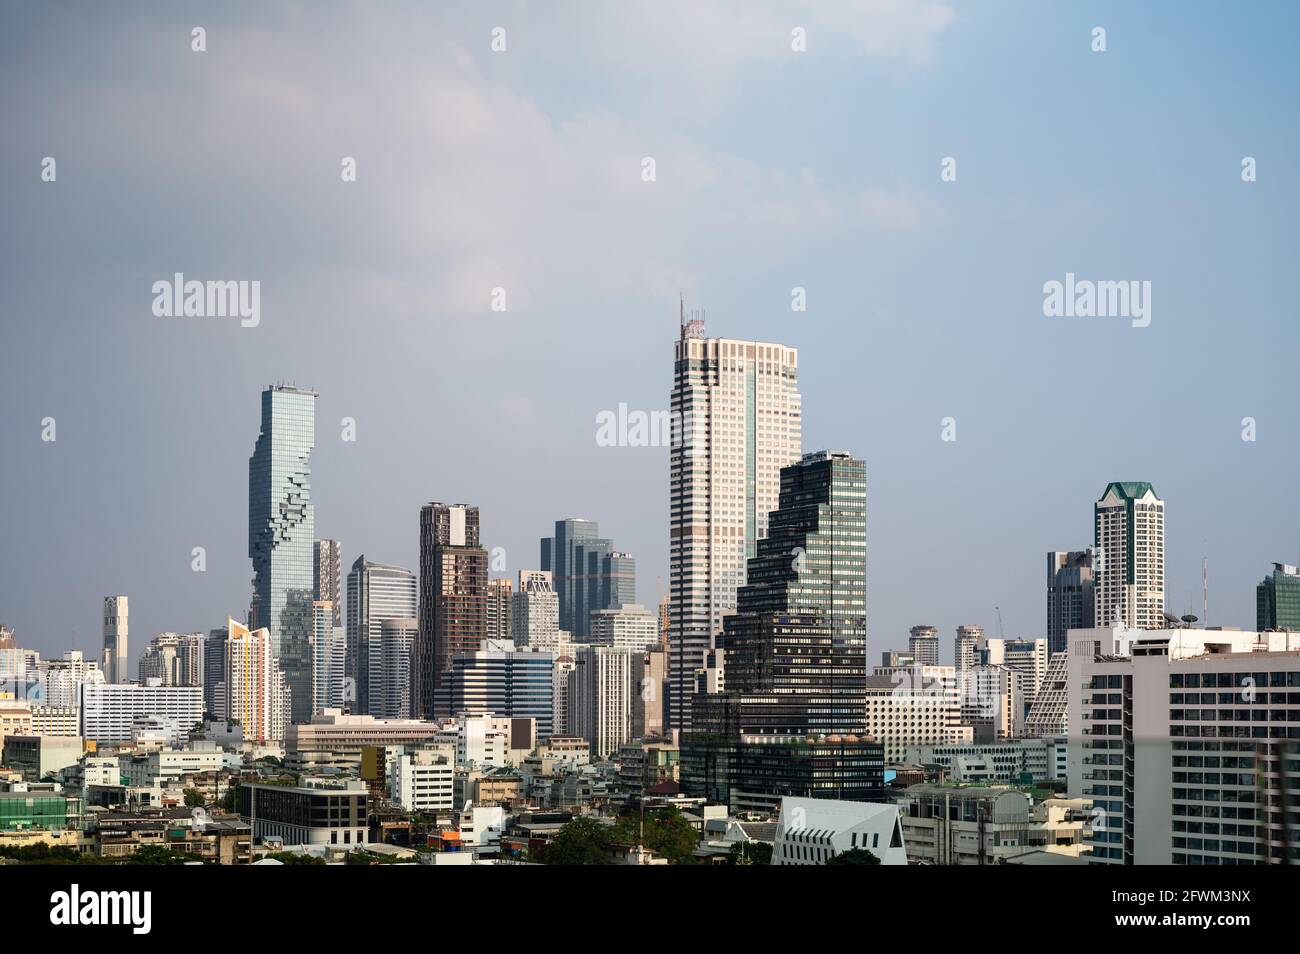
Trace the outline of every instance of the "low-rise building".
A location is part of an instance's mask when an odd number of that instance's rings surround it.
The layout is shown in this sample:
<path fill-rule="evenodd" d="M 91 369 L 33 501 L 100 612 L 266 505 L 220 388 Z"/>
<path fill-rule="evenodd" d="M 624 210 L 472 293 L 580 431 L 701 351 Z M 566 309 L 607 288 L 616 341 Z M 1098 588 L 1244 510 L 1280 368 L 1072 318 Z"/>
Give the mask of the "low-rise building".
<path fill-rule="evenodd" d="M 854 850 L 868 850 L 884 865 L 902 865 L 907 863 L 908 855 L 898 805 L 786 796 L 782 799 L 777 821 L 771 865 L 817 865 L 826 863 L 836 856 Z"/>

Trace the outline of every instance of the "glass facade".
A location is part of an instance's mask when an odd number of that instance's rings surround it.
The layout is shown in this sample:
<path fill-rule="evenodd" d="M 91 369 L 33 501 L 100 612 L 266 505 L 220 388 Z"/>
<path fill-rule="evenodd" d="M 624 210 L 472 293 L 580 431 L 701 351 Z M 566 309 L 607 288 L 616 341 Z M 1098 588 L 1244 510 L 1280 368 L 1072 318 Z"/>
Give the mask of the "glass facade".
<path fill-rule="evenodd" d="M 312 603 L 315 589 L 314 512 L 310 492 L 310 457 L 314 444 L 314 413 L 316 392 L 278 384 L 262 391 L 261 431 L 249 463 L 249 556 L 254 564 L 253 597 L 250 612 L 250 628 L 266 627 L 270 632 L 273 655 L 278 659 L 291 695 L 292 721 L 309 721 L 312 707 L 311 660 Z"/>

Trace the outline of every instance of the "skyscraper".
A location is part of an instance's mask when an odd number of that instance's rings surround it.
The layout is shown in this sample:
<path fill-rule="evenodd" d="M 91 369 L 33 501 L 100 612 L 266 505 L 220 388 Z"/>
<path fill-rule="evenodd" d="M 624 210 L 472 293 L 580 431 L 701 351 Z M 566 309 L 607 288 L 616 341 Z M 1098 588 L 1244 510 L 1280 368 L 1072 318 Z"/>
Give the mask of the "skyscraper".
<path fill-rule="evenodd" d="M 590 613 L 636 601 L 635 560 L 630 554 L 614 550 L 612 540 L 600 537 L 597 522 L 580 518 L 567 518 L 555 522 L 554 536 L 541 539 L 540 569 L 551 573 L 552 586 L 558 598 L 559 612 L 559 628 L 570 632 L 576 640 L 584 640 L 590 632 Z"/>
<path fill-rule="evenodd" d="M 157 678 L 164 685 L 203 686 L 204 682 L 205 650 L 206 638 L 203 633 L 180 634 L 168 632 L 158 634 L 148 645 L 140 657 L 138 664 L 138 674 L 141 682 Z"/>
<path fill-rule="evenodd" d="M 1047 556 L 1047 636 L 1049 653 L 1065 652 L 1069 629 L 1093 628 L 1095 607 L 1093 553 L 1091 549 L 1085 551 L 1049 552 Z"/>
<path fill-rule="evenodd" d="M 250 608 L 250 629 L 267 628 L 273 653 L 280 666 L 292 696 L 292 721 L 309 721 L 311 713 L 311 607 L 314 591 L 314 512 L 310 491 L 310 457 L 314 444 L 314 415 L 316 392 L 286 385 L 273 385 L 262 391 L 261 429 L 249 466 L 249 556 L 254 564 L 253 596 Z"/>
<path fill-rule="evenodd" d="M 245 740 L 255 742 L 278 741 L 284 739 L 284 731 L 292 708 L 291 691 L 274 656 L 271 637 L 265 628 L 253 630 L 228 618 L 224 655 L 223 680 L 217 702 L 217 716 L 240 723 Z"/>
<path fill-rule="evenodd" d="M 1165 507 L 1148 482 L 1111 482 L 1095 505 L 1094 580 L 1094 619 L 1097 626 L 1111 626 L 1117 619 L 1131 628 L 1158 629 L 1164 626 Z"/>
<path fill-rule="evenodd" d="M 385 621 L 415 619 L 418 612 L 418 585 L 415 573 L 406 568 L 367 561 L 363 553 L 354 563 L 347 578 L 347 619 L 346 632 L 348 655 L 347 672 L 352 681 L 351 699 L 344 700 L 353 713 L 380 716 L 373 686 L 376 672 L 392 672 L 398 661 L 380 658 L 399 644 L 392 641 L 381 645 L 379 640 Z M 409 687 L 404 692 L 409 717 Z M 410 663 L 408 659 L 402 664 L 409 677 Z M 393 638 L 400 641 L 400 630 L 396 630 Z M 391 711 L 391 699 L 385 711 Z M 394 690 L 387 688 L 389 696 Z"/>
<path fill-rule="evenodd" d="M 1273 571 L 1257 585 L 1257 631 L 1274 630 L 1300 631 L 1300 570 L 1295 566 L 1275 562 Z"/>
<path fill-rule="evenodd" d="M 120 683 L 128 680 L 128 598 L 123 595 L 103 597 L 103 649 L 102 666 L 106 681 L 110 683 Z"/>
<path fill-rule="evenodd" d="M 327 600 L 318 600 L 312 602 L 312 689 L 313 693 L 312 708 L 313 716 L 328 708 L 343 708 L 345 701 L 345 674 L 347 653 L 345 629 L 334 622 L 336 613 L 333 604 Z"/>
<path fill-rule="evenodd" d="M 984 636 L 982 627 L 975 625 L 962 625 L 957 627 L 957 634 L 954 640 L 954 662 L 959 681 L 962 675 L 980 662 L 979 649 Z"/>
<path fill-rule="evenodd" d="M 487 611 L 487 639 L 512 639 L 512 602 L 513 592 L 512 581 L 508 578 L 495 578 L 488 581 L 487 592 L 488 596 Z"/>
<path fill-rule="evenodd" d="M 511 638 L 516 646 L 555 653 L 560 652 L 558 595 L 553 591 L 551 572 L 539 570 L 520 570 L 519 575 L 519 592 L 513 595 L 511 615 L 512 625 Z"/>
<path fill-rule="evenodd" d="M 436 713 L 435 696 L 455 654 L 478 651 L 487 631 L 488 553 L 479 544 L 480 520 L 478 507 L 433 502 L 422 507 L 420 518 L 419 636 L 417 641 L 413 702 L 416 717 L 433 718 Z"/>
<path fill-rule="evenodd" d="M 939 653 L 939 638 L 937 628 L 929 625 L 917 625 L 910 628 L 909 645 L 909 653 L 916 665 L 925 666 L 937 666 Z"/>
<path fill-rule="evenodd" d="M 683 314 L 680 336 L 675 345 L 674 382 L 669 405 L 676 432 L 670 451 L 670 665 L 666 718 L 671 729 L 689 725 L 689 698 L 696 675 L 723 624 L 723 618 L 736 610 L 736 591 L 745 582 L 746 560 L 756 555 L 758 542 L 767 536 L 769 513 L 777 509 L 783 467 L 799 460 L 802 443 L 800 394 L 797 385 L 797 350 L 778 344 L 728 339 L 705 339 L 702 319 L 687 322 Z"/>
<path fill-rule="evenodd" d="M 330 601 L 333 607 L 335 626 L 342 626 L 343 593 L 341 587 L 341 546 L 338 540 L 319 539 L 314 542 L 314 600 L 319 601 Z"/>
<path fill-rule="evenodd" d="M 749 562 L 747 584 L 739 590 L 737 612 L 726 618 L 719 644 L 725 652 L 726 690 L 693 696 L 691 721 L 682 742 L 683 783 L 687 792 L 730 804 L 735 809 L 771 801 L 783 794 L 863 800 L 883 797 L 883 747 L 865 736 L 867 674 L 865 582 L 866 528 L 866 466 L 845 452 L 809 454 L 781 471 L 780 508 L 771 514 L 770 530 Z"/>
<path fill-rule="evenodd" d="M 418 638 L 418 620 L 411 618 L 384 618 L 379 624 L 379 631 L 370 638 L 370 663 L 367 714 L 382 719 L 411 719 L 413 714 L 412 695 L 414 678 L 413 663 L 416 643 Z"/>

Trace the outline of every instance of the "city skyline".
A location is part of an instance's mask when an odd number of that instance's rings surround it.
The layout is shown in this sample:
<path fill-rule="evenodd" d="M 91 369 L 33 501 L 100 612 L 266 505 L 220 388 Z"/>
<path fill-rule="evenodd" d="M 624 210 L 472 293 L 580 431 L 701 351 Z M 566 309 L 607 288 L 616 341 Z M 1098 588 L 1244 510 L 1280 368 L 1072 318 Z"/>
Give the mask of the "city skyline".
<path fill-rule="evenodd" d="M 707 310 L 709 335 L 782 342 L 799 351 L 806 448 L 851 446 L 873 473 L 868 653 L 903 647 L 910 625 L 978 623 L 992 633 L 999 606 L 1009 635 L 1043 635 L 1042 554 L 1084 549 L 1093 537 L 1088 503 L 1109 480 L 1149 480 L 1168 502 L 1166 605 L 1199 613 L 1202 557 L 1209 557 L 1210 624 L 1251 626 L 1254 587 L 1274 562 L 1296 563 L 1300 503 L 1283 486 L 1297 459 L 1284 360 L 1298 334 L 1278 287 L 1296 205 L 1294 128 L 1274 122 L 1294 84 L 1279 30 L 1203 5 L 1173 45 L 1151 11 L 1104 8 L 1112 48 L 1102 57 L 1087 49 L 1088 20 L 1025 6 L 1014 19 L 956 3 L 941 24 L 891 21 L 892 52 L 868 46 L 842 23 L 818 22 L 801 65 L 781 65 L 756 36 L 781 17 L 746 25 L 721 59 L 703 66 L 686 31 L 649 30 L 643 50 L 610 51 L 590 39 L 605 26 L 646 27 L 633 10 L 579 15 L 563 7 L 546 26 L 513 9 L 511 50 L 495 60 L 478 25 L 402 8 L 350 53 L 362 64 L 384 60 L 402 89 L 446 88 L 461 98 L 464 138 L 423 132 L 393 147 L 451 163 L 432 187 L 460 189 L 481 214 L 455 201 L 456 221 L 478 224 L 466 253 L 408 227 L 375 254 L 343 240 L 308 249 L 254 208 L 232 215 L 234 194 L 280 195 L 320 235 L 373 233 L 356 206 L 376 202 L 393 223 L 416 218 L 394 200 L 419 191 L 420 179 L 375 157 L 397 118 L 349 116 L 322 140 L 310 135 L 342 91 L 314 68 L 351 35 L 348 13 L 325 11 L 312 31 L 214 11 L 209 53 L 158 55 L 166 28 L 190 36 L 184 12 L 148 24 L 127 11 L 102 34 L 66 11 L 21 12 L 1 42 L 6 74 L 14 141 L 32 143 L 33 155 L 5 150 L 1 190 L 32 235 L 5 259 L 0 290 L 7 314 L 42 314 L 42 321 L 5 321 L 5 345 L 25 360 L 1 382 L 0 438 L 13 453 L 0 512 L 16 543 L 0 559 L 0 619 L 47 656 L 74 647 L 100 657 L 93 610 L 107 593 L 132 597 L 131 662 L 157 632 L 207 630 L 243 609 L 249 569 L 238 527 L 244 489 L 230 475 L 248 454 L 257 389 L 289 379 L 320 389 L 313 481 L 319 535 L 401 567 L 419 563 L 413 516 L 428 499 L 470 500 L 482 509 L 484 544 L 506 550 L 505 577 L 535 565 L 536 543 L 557 515 L 587 516 L 638 560 L 638 602 L 652 606 L 670 582 L 663 518 L 667 449 L 597 445 L 595 415 L 616 407 L 666 411 L 678 295 Z M 1041 285 L 1068 273 L 1130 275 L 1154 281 L 1156 307 L 1150 327 L 1042 316 Z M 172 273 L 263 281 L 261 324 L 154 318 L 149 283 Z M 103 122 L 142 91 L 110 65 L 125 50 L 155 90 L 182 88 L 218 118 L 200 123 L 164 92 L 138 113 L 176 116 L 183 128 L 166 134 Z M 1051 99 L 999 65 L 1009 52 L 1115 118 L 1115 138 L 1059 121 Z M 201 129 L 245 114 L 263 130 L 239 161 L 217 160 Z M 557 161 L 521 168 L 509 156 L 534 154 L 488 135 L 495 113 L 556 149 Z M 584 194 L 617 212 L 614 237 L 561 211 Z M 1033 488 L 1012 527 L 987 502 L 1011 479 Z M 918 584 L 936 553 L 954 554 L 967 568 L 938 589 Z M 543 249 L 548 279 L 492 239 L 510 232 Z M 245 89 L 280 89 L 306 106 L 286 131 L 275 98 L 246 102 Z M 121 223 L 120 242 L 90 243 L 82 216 Z M 357 157 L 362 201 L 337 179 L 342 155 Z M 568 31 L 567 76 L 554 74 L 555 30 Z M 605 84 L 617 56 L 645 82 Z M 1242 155 L 1260 159 L 1260 180 L 1245 185 L 1237 173 Z M 57 184 L 33 173 L 45 153 L 60 160 Z M 492 427 L 457 409 L 476 393 Z M 582 366 L 581 387 L 554 387 L 558 373 Z M 639 159 L 658 158 L 658 182 L 641 183 Z M 940 182 L 939 160 L 956 155 L 958 180 Z M 453 267 L 416 277 L 450 247 Z M 490 311 L 493 287 L 510 292 L 507 312 Z M 175 218 L 175 207 L 209 221 L 201 231 Z M 807 289 L 808 311 L 791 311 L 792 287 Z M 1240 440 L 1245 416 L 1259 420 L 1258 441 Z M 240 48 L 243 87 L 223 70 Z M 1117 428 L 1142 399 L 1144 424 Z M 945 416 L 956 418 L 957 442 L 939 438 Z M 420 53 L 390 45 L 403 26 Z M 43 418 L 57 421 L 57 441 L 40 441 Z M 471 448 L 454 464 L 431 447 Z M 90 266 L 89 280 L 68 283 L 69 268 Z M 356 422 L 356 442 L 341 440 L 343 418 Z M 384 508 L 358 505 L 383 486 Z M 162 203 L 150 197 L 155 182 L 172 183 Z M 80 94 L 100 87 L 98 115 Z M 745 208 L 747 229 L 722 228 Z"/>

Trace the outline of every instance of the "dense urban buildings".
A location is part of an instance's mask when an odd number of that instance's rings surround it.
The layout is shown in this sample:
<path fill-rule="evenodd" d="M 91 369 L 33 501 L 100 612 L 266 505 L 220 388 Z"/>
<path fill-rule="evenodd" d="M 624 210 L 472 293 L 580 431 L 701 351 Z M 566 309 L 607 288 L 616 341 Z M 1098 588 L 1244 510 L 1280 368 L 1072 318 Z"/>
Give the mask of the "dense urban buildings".
<path fill-rule="evenodd" d="M 1094 582 L 1094 618 L 1096 626 L 1110 626 L 1118 622 L 1133 628 L 1154 629 L 1163 627 L 1165 607 L 1165 535 L 1164 502 L 1157 497 L 1151 485 L 1145 482 L 1111 482 L 1095 505 Z"/>
<path fill-rule="evenodd" d="M 702 319 L 687 320 L 683 312 L 679 339 L 675 342 L 674 374 L 669 406 L 674 432 L 670 454 L 669 594 L 671 601 L 668 721 L 673 730 L 691 725 L 691 697 L 697 675 L 727 616 L 737 610 L 737 589 L 746 582 L 746 564 L 768 533 L 768 515 L 778 507 L 782 468 L 799 460 L 802 448 L 801 398 L 797 382 L 797 350 L 778 343 L 705 338 Z"/>
<path fill-rule="evenodd" d="M 287 385 L 273 385 L 262 391 L 261 430 L 249 463 L 248 554 L 253 563 L 253 595 L 249 616 L 249 627 L 269 631 L 273 655 L 278 661 L 292 697 L 292 717 L 296 722 L 311 716 L 311 606 L 314 596 L 314 513 L 310 483 L 310 460 L 315 441 L 315 410 L 316 392 Z"/>
<path fill-rule="evenodd" d="M 204 679 L 206 637 L 201 633 L 180 634 L 168 632 L 158 635 L 147 645 L 138 662 L 138 673 L 140 681 L 156 679 L 165 685 L 203 685 Z"/>
<path fill-rule="evenodd" d="M 260 742 L 283 740 L 292 709 L 291 691 L 273 649 L 273 641 L 265 627 L 253 630 L 228 618 L 227 635 L 224 645 L 223 679 L 216 696 L 216 716 L 239 723 L 245 739 Z"/>
<path fill-rule="evenodd" d="M 589 640 L 592 644 L 606 645 L 618 649 L 630 651 L 645 651 L 659 644 L 658 626 L 656 617 L 639 604 L 629 603 L 616 608 L 600 610 L 592 613 Z"/>
<path fill-rule="evenodd" d="M 480 545 L 479 508 L 460 504 L 451 505 L 435 502 L 423 506 L 420 515 L 419 539 L 420 545 L 419 630 L 415 653 L 413 699 L 414 712 L 421 717 L 432 718 L 439 708 L 435 695 L 443 686 L 443 675 L 450 670 L 452 658 L 457 654 L 477 651 L 487 631 L 488 553 Z"/>
<path fill-rule="evenodd" d="M 513 642 L 520 646 L 555 653 L 562 652 L 559 596 L 553 589 L 551 572 L 544 570 L 519 570 L 518 592 L 512 596 L 510 616 Z"/>
<path fill-rule="evenodd" d="M 312 604 L 312 713 L 317 714 L 328 708 L 341 708 L 345 706 L 345 697 L 349 694 L 346 679 L 347 646 L 345 628 L 336 622 L 339 615 L 333 602 L 328 600 L 314 600 Z"/>
<path fill-rule="evenodd" d="M 389 673 L 400 668 L 407 673 L 406 680 L 410 681 L 410 647 L 381 639 L 386 621 L 416 619 L 418 611 L 418 581 L 415 573 L 403 567 L 368 561 L 363 553 L 353 564 L 347 578 L 346 638 L 348 654 L 348 676 L 353 679 L 355 699 L 347 705 L 354 712 L 397 717 L 392 710 L 393 680 L 387 675 L 382 693 L 374 688 L 372 673 Z M 410 687 L 404 690 L 408 716 Z M 393 658 L 392 652 L 401 652 L 407 657 L 401 660 Z M 390 630 L 390 635 L 396 638 L 402 630 Z M 385 706 L 383 714 L 377 709 Z"/>
<path fill-rule="evenodd" d="M 510 640 L 485 640 L 478 650 L 453 656 L 448 678 L 451 713 L 484 713 L 502 717 L 535 718 L 537 737 L 545 739 L 553 735 L 554 673 L 555 656 L 554 652 L 518 647 Z"/>
<path fill-rule="evenodd" d="M 1094 628 L 1095 599 L 1093 571 L 1093 551 L 1056 551 L 1047 553 L 1047 639 L 1050 653 L 1064 652 L 1066 646 L 1066 634 L 1071 629 Z"/>
<path fill-rule="evenodd" d="M 485 639 L 512 639 L 512 606 L 513 594 L 512 581 L 508 578 L 489 579 L 487 586 L 487 626 Z"/>

